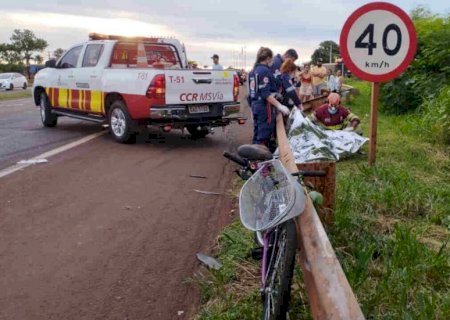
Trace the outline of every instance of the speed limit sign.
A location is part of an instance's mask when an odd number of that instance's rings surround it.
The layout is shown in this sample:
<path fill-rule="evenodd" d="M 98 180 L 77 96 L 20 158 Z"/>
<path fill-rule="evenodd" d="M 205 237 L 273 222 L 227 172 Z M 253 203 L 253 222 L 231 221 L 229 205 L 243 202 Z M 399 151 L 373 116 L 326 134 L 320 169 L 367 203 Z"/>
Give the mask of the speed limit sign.
<path fill-rule="evenodd" d="M 352 13 L 343 26 L 340 37 L 340 48 L 344 64 L 359 78 L 372 82 L 371 105 L 369 136 L 370 141 L 368 161 L 371 166 L 375 164 L 376 154 L 378 97 L 379 91 L 379 82 L 388 81 L 398 76 L 406 69 L 413 59 L 416 51 L 417 41 L 414 25 L 408 15 L 400 8 L 389 3 L 381 2 L 374 2 L 363 6 Z"/>
<path fill-rule="evenodd" d="M 400 75 L 408 66 L 413 59 L 415 54 L 417 43 L 416 33 L 412 22 L 408 15 L 400 8 L 389 3 L 381 2 L 375 2 L 363 6 L 352 13 L 343 26 L 340 37 L 340 45 L 343 61 L 353 74 L 362 79 L 373 82 L 379 82 L 388 81 Z"/>

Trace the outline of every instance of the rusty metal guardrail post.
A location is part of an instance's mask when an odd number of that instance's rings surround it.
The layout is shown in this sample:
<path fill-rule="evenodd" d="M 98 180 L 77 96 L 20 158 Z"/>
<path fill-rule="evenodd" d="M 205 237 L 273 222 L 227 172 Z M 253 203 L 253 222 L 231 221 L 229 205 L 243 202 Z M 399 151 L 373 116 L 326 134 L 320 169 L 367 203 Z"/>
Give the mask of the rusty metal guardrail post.
<path fill-rule="evenodd" d="M 310 199 L 308 198 L 305 210 L 296 220 L 300 254 L 299 259 L 300 265 L 304 275 L 305 286 L 307 291 L 312 313 L 314 319 L 338 319 L 343 320 L 364 319 L 364 316 L 333 249 L 322 224 L 316 212 Z M 282 116 L 278 113 L 276 126 L 277 132 L 277 137 L 280 154 L 280 159 L 284 166 L 291 172 L 296 172 L 297 170 L 293 154 L 288 141 Z"/>

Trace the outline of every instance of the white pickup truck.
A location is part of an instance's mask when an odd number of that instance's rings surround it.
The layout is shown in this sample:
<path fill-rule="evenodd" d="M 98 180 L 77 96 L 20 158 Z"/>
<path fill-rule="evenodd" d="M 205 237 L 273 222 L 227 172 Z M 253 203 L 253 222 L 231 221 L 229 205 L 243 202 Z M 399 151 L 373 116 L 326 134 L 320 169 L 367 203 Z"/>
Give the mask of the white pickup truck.
<path fill-rule="evenodd" d="M 33 93 L 34 103 L 39 106 L 43 125 L 47 127 L 55 127 L 59 116 L 65 116 L 98 122 L 109 126 L 112 136 L 119 142 L 132 142 L 140 126 L 156 125 L 169 132 L 172 128 L 187 129 L 194 137 L 205 137 L 215 127 L 228 125 L 232 121 L 243 123 L 245 119 L 229 116 L 239 111 L 239 80 L 235 71 L 192 70 L 187 68 L 187 60 L 184 47 L 178 40 L 162 38 L 129 38 L 105 35 L 91 34 L 90 41 L 69 48 L 58 61 L 49 61 L 46 68 L 38 72 L 34 80 Z"/>

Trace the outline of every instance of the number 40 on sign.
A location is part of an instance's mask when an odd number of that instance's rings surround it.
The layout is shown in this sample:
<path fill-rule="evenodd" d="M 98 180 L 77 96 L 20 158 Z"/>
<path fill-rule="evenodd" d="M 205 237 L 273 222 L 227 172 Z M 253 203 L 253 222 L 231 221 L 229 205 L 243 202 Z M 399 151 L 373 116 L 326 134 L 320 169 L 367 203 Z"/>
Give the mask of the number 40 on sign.
<path fill-rule="evenodd" d="M 375 161 L 376 139 L 376 124 L 379 86 L 379 82 L 389 81 L 401 74 L 413 60 L 416 51 L 417 41 L 416 34 L 413 23 L 407 14 L 397 6 L 384 2 L 375 2 L 363 6 L 352 13 L 343 26 L 340 37 L 340 45 L 343 61 L 353 74 L 361 79 L 372 82 L 372 91 L 369 152 L 369 164 L 373 165 Z"/>

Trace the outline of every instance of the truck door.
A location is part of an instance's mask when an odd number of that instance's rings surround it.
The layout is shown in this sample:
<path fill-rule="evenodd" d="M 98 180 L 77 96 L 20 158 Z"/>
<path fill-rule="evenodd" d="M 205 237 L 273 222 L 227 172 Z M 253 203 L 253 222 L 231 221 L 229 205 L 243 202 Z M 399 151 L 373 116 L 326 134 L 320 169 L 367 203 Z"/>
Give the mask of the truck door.
<path fill-rule="evenodd" d="M 85 112 L 104 114 L 104 99 L 101 84 L 101 79 L 103 68 L 103 64 L 99 62 L 101 59 L 104 48 L 104 44 L 100 43 L 88 43 L 85 48 L 80 66 L 74 69 L 74 79 L 75 87 L 72 93 L 72 108 Z"/>
<path fill-rule="evenodd" d="M 52 92 L 48 94 L 50 101 L 52 106 L 56 107 L 65 108 L 70 108 L 71 104 L 71 89 L 73 89 L 75 85 L 74 80 L 74 70 L 78 63 L 83 46 L 84 45 L 79 45 L 68 50 L 67 52 L 58 63 L 56 66 L 57 70 L 54 75 L 55 77 L 50 80 L 50 85 Z"/>

